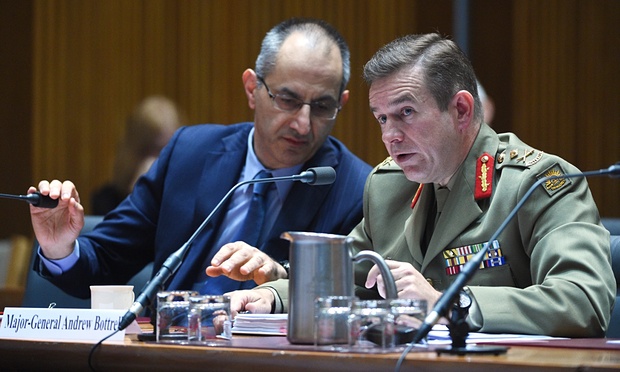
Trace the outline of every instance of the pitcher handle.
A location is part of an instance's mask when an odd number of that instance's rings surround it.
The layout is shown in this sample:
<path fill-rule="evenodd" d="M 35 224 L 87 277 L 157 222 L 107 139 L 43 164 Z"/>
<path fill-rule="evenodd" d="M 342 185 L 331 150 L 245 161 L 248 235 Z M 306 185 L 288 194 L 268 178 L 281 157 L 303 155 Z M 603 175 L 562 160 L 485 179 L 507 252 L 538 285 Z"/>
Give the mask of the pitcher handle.
<path fill-rule="evenodd" d="M 356 254 L 353 258 L 353 262 L 360 262 L 369 260 L 376 264 L 378 267 L 384 280 L 384 284 L 386 289 L 386 299 L 397 299 L 397 290 L 393 276 L 386 263 L 383 258 L 379 254 L 374 251 L 368 250 L 362 250 Z"/>

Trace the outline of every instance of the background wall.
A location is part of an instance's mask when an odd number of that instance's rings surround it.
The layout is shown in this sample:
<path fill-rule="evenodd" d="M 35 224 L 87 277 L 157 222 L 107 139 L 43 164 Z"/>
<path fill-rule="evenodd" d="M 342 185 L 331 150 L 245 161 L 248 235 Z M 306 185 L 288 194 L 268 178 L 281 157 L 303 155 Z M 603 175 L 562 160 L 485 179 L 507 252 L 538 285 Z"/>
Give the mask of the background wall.
<path fill-rule="evenodd" d="M 360 76 L 363 65 L 380 46 L 406 33 L 437 31 L 452 35 L 452 0 L 180 0 L 24 0 L 19 2 L 0 0 L 0 120 L 1 192 L 25 193 L 29 185 L 36 185 L 40 179 L 71 179 L 76 183 L 88 213 L 90 193 L 110 177 L 116 143 L 121 136 L 125 120 L 132 107 L 148 94 L 164 94 L 177 101 L 191 123 L 232 123 L 252 119 L 241 85 L 241 73 L 253 65 L 263 36 L 270 27 L 290 16 L 321 17 L 338 28 L 350 44 L 352 55 L 351 99 L 339 117 L 333 134 L 367 162 L 375 165 L 386 156 L 378 128 L 368 110 L 367 89 Z M 614 109 L 619 100 L 620 39 L 616 24 L 620 16 L 620 3 L 616 0 L 470 0 L 470 55 L 481 81 L 496 103 L 495 129 L 499 131 L 513 131 L 532 146 L 563 156 L 583 170 L 598 169 L 620 160 L 617 142 L 620 134 Z M 15 233 L 30 234 L 27 205 L 0 199 L 0 237 Z M 603 216 L 620 216 L 620 182 L 606 179 L 591 179 L 591 187 Z"/>

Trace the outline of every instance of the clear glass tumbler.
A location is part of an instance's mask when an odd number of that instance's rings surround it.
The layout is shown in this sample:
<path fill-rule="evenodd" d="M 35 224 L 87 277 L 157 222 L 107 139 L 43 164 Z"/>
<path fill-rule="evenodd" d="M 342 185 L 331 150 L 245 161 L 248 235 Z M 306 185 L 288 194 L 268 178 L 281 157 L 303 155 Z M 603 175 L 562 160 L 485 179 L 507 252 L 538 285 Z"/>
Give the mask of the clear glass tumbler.
<path fill-rule="evenodd" d="M 348 344 L 348 319 L 350 315 L 352 303 L 356 298 L 352 296 L 329 296 L 325 297 L 320 297 L 316 299 L 315 303 L 314 346 L 326 345 Z"/>
<path fill-rule="evenodd" d="M 228 344 L 232 337 L 230 307 L 230 297 L 221 295 L 198 295 L 189 298 L 188 337 L 188 341 L 194 343 L 200 343 L 214 346 Z"/>
<path fill-rule="evenodd" d="M 351 314 L 349 318 L 349 345 L 352 350 L 365 350 L 369 352 L 379 352 L 392 350 L 395 346 L 394 327 L 394 315 L 392 311 L 390 301 L 386 300 L 359 300 L 353 302 L 352 307 Z"/>
<path fill-rule="evenodd" d="M 164 291 L 157 294 L 157 306 L 156 325 L 155 329 L 157 342 L 168 342 L 179 343 L 188 341 L 188 328 L 189 302 L 190 297 L 200 295 L 195 291 Z"/>

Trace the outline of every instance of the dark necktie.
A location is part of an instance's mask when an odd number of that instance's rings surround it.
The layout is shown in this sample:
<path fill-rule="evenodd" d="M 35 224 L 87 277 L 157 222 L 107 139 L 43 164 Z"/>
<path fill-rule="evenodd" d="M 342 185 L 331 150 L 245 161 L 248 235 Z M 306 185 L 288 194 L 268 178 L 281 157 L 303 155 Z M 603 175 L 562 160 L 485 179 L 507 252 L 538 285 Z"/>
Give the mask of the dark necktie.
<path fill-rule="evenodd" d="M 235 236 L 234 241 L 240 240 L 245 242 L 250 245 L 255 247 L 259 244 L 264 223 L 268 198 L 267 191 L 272 184 L 271 182 L 253 184 L 253 194 L 248 211 L 241 228 Z M 270 173 L 262 169 L 253 179 L 261 179 L 271 177 Z"/>
<path fill-rule="evenodd" d="M 445 187 L 440 187 L 434 190 L 434 200 L 427 217 L 426 227 L 424 233 L 423 241 L 421 245 L 423 255 L 425 255 L 429 244 L 431 239 L 434 232 L 435 226 L 441 214 L 444 205 L 447 198 L 449 194 L 449 189 Z"/>
<path fill-rule="evenodd" d="M 268 199 L 268 189 L 273 183 L 269 182 L 252 184 L 253 193 L 247 214 L 239 230 L 234 236 L 233 241 L 243 241 L 252 246 L 260 248 L 261 238 L 265 217 Z M 199 290 L 201 294 L 221 294 L 240 289 L 250 288 L 254 286 L 252 281 L 244 282 L 236 281 L 223 275 L 215 278 L 208 278 Z M 272 174 L 262 169 L 253 179 L 258 179 L 269 178 Z M 214 247 L 214 251 L 210 254 L 210 258 L 217 252 L 218 247 Z M 210 259 L 209 260 L 203 266 L 210 264 Z"/>

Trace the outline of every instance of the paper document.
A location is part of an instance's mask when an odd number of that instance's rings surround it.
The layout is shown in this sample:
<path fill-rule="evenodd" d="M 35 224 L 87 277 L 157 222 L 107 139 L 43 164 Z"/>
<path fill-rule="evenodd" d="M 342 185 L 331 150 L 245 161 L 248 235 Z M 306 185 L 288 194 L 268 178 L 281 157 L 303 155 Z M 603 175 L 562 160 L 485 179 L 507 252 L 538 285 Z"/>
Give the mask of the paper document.
<path fill-rule="evenodd" d="M 510 341 L 529 341 L 544 340 L 561 339 L 561 338 L 539 335 L 511 334 L 493 334 L 489 333 L 469 332 L 466 342 L 471 343 L 496 342 L 509 340 Z M 451 342 L 449 331 L 446 325 L 434 325 L 428 336 L 428 343 L 437 345 L 446 344 L 450 344 Z"/>
<path fill-rule="evenodd" d="M 288 314 L 238 314 L 235 318 L 233 323 L 232 332 L 234 334 L 278 335 L 286 335 Z"/>

